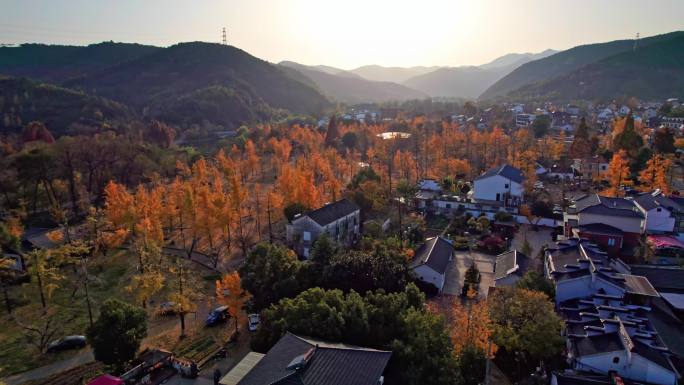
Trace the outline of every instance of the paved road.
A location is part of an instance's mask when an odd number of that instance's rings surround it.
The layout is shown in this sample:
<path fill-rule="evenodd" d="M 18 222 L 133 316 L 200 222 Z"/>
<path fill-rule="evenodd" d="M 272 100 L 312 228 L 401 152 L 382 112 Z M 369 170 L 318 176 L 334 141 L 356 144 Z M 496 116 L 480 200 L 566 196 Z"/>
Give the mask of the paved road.
<path fill-rule="evenodd" d="M 461 293 L 466 271 L 474 262 L 481 274 L 480 295 L 486 297 L 488 289 L 493 283 L 494 262 L 497 257 L 474 251 L 471 253 L 467 251 L 456 251 L 454 259 L 449 265 L 445 277 L 445 284 L 443 289 L 443 293 L 449 295 L 460 295 Z"/>
<path fill-rule="evenodd" d="M 533 231 L 531 227 L 527 225 L 521 225 L 519 230 L 515 235 L 512 241 L 511 248 L 512 249 L 522 250 L 523 243 L 526 236 L 532 250 L 530 257 L 532 262 L 529 268 L 537 268 L 541 267 L 541 260 L 537 257 L 544 245 L 551 245 L 553 242 L 551 235 L 552 229 L 547 227 L 538 227 L 538 231 Z"/>
<path fill-rule="evenodd" d="M 83 349 L 75 355 L 68 359 L 51 364 L 5 378 L 4 380 L 7 385 L 18 385 L 25 382 L 44 378 L 60 372 L 65 371 L 84 364 L 94 361 L 94 357 L 92 351 L 89 349 Z"/>

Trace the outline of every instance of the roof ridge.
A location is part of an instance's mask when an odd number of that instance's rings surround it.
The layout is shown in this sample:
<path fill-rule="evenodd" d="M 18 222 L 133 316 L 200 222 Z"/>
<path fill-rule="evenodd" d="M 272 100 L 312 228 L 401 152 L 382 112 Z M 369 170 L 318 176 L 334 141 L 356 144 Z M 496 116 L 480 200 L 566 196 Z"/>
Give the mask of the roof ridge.
<path fill-rule="evenodd" d="M 426 264 L 428 261 L 431 255 L 434 248 L 437 243 L 439 236 L 435 236 L 434 238 L 433 236 L 434 241 L 430 247 L 425 259 L 422 263 L 422 264 Z"/>

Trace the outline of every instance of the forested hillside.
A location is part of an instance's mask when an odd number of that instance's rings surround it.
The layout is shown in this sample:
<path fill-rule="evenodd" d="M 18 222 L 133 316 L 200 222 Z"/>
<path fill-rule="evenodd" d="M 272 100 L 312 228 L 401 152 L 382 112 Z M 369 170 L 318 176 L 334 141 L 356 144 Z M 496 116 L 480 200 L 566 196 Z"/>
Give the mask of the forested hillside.
<path fill-rule="evenodd" d="M 559 76 L 566 75 L 586 65 L 600 61 L 616 54 L 632 50 L 634 46 L 634 40 L 620 40 L 603 43 L 591 44 L 578 46 L 555 54 L 548 57 L 530 62 L 521 66 L 492 85 L 479 98 L 488 99 L 505 96 L 509 93 L 523 86 L 553 79 Z M 639 44 L 640 48 L 684 34 L 684 32 L 674 32 L 666 34 L 640 39 Z"/>

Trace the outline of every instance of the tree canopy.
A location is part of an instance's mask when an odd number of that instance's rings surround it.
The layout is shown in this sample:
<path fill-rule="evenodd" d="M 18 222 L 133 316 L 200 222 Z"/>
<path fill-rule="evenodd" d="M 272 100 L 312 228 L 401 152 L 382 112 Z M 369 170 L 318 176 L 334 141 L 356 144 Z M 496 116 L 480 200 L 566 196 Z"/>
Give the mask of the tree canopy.
<path fill-rule="evenodd" d="M 140 346 L 141 341 L 147 334 L 147 315 L 143 309 L 115 299 L 110 299 L 104 302 L 100 310 L 100 314 L 93 326 L 88 329 L 87 335 L 89 343 L 93 348 L 96 359 L 108 365 L 112 365 L 117 371 L 121 371 L 129 361 L 134 358 Z"/>

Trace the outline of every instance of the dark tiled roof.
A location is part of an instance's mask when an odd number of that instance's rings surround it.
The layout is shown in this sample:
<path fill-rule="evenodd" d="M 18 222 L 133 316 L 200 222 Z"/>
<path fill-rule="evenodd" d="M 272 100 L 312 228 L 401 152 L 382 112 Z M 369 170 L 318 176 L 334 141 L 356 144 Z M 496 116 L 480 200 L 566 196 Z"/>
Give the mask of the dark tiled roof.
<path fill-rule="evenodd" d="M 628 274 L 614 274 L 614 276 L 624 279 L 624 285 L 628 292 L 641 295 L 654 296 L 656 297 L 659 296 L 658 292 L 655 290 L 649 281 L 646 277 Z"/>
<path fill-rule="evenodd" d="M 523 173 L 518 169 L 506 164 L 505 165 L 495 168 L 490 169 L 483 174 L 476 178 L 475 180 L 479 180 L 497 175 L 500 175 L 513 181 L 517 183 L 522 183 L 524 179 Z"/>
<path fill-rule="evenodd" d="M 527 269 L 528 261 L 529 261 L 528 257 L 516 250 L 512 250 L 497 256 L 494 269 L 495 279 L 496 280 L 506 277 L 511 274 L 523 275 Z"/>
<path fill-rule="evenodd" d="M 660 206 L 660 205 L 653 195 L 649 193 L 645 193 L 636 197 L 635 200 L 638 204 L 646 210 L 649 211 Z"/>
<path fill-rule="evenodd" d="M 579 356 L 587 356 L 597 354 L 624 350 L 620 335 L 616 332 L 610 333 L 589 336 L 580 338 L 574 338 L 574 348 L 578 355 Z"/>
<path fill-rule="evenodd" d="M 587 258 L 581 253 L 578 245 L 573 246 L 567 247 L 560 249 L 549 251 L 549 259 L 551 264 L 552 272 L 557 272 L 561 273 L 575 270 L 576 269 L 566 267 L 566 265 L 575 266 L 579 264 L 578 260 L 583 260 Z"/>
<path fill-rule="evenodd" d="M 392 352 L 364 348 L 341 344 L 328 343 L 321 341 L 300 337 L 287 332 L 237 385 L 264 385 L 268 384 L 295 385 L 376 385 L 383 372 Z M 294 359 L 309 353 L 308 363 L 301 369 L 288 369 Z"/>
<path fill-rule="evenodd" d="M 575 209 L 569 212 L 583 212 L 601 215 L 628 217 L 643 218 L 644 216 L 642 212 L 638 209 L 633 201 L 628 199 L 599 196 L 598 194 L 589 194 L 575 200 Z"/>
<path fill-rule="evenodd" d="M 662 367 L 669 370 L 673 370 L 672 366 L 667 358 L 661 351 L 657 350 L 642 342 L 636 338 L 632 338 L 633 345 L 632 352 L 636 353 L 650 361 L 657 364 Z"/>
<path fill-rule="evenodd" d="M 662 291 L 673 290 L 684 290 L 684 268 L 669 266 L 645 265 L 631 265 L 630 268 L 632 274 L 646 277 L 655 288 Z"/>
<path fill-rule="evenodd" d="M 635 198 L 635 201 L 646 210 L 649 211 L 658 207 L 662 207 L 672 212 L 675 211 L 682 211 L 682 206 L 674 200 L 665 196 L 658 192 L 652 193 L 645 193 L 641 194 Z"/>
<path fill-rule="evenodd" d="M 426 265 L 441 274 L 445 273 L 449 262 L 453 253 L 453 246 L 449 241 L 439 236 L 427 240 L 416 252 L 413 260 L 411 263 L 411 268 L 415 268 L 422 265 Z"/>
<path fill-rule="evenodd" d="M 582 225 L 578 227 L 581 232 L 588 232 L 597 234 L 612 235 L 621 236 L 623 235 L 623 231 L 619 229 L 609 225 L 601 223 L 591 223 L 593 224 Z"/>
<path fill-rule="evenodd" d="M 309 217 L 321 226 L 324 226 L 329 224 L 360 209 L 356 204 L 346 199 L 341 199 L 341 200 L 328 204 L 320 208 L 310 212 L 306 215 Z"/>

